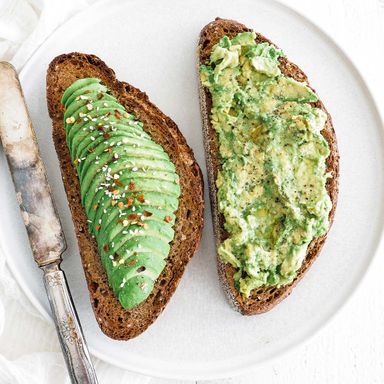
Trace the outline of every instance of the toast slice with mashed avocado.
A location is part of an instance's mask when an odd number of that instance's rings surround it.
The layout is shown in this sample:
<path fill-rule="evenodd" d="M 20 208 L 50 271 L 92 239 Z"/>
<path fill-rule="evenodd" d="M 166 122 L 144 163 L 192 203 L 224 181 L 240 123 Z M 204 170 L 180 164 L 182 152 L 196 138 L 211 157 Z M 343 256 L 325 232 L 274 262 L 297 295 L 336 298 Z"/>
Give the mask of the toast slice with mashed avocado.
<path fill-rule="evenodd" d="M 49 113 L 53 123 L 53 139 L 60 162 L 62 175 L 79 245 L 82 262 L 96 319 L 102 331 L 111 338 L 122 340 L 133 338 L 147 329 L 156 319 L 169 301 L 176 288 L 188 262 L 195 252 L 199 244 L 203 223 L 203 183 L 200 169 L 191 150 L 175 123 L 150 102 L 146 94 L 126 83 L 116 80 L 114 72 L 96 56 L 78 53 L 71 53 L 56 57 L 49 66 L 47 76 L 47 98 Z"/>
<path fill-rule="evenodd" d="M 330 116 L 315 92 L 309 85 L 306 76 L 298 66 L 289 61 L 278 47 L 260 34 L 235 21 L 217 18 L 202 29 L 198 46 L 200 85 L 200 100 L 213 222 L 216 241 L 219 278 L 230 301 L 244 316 L 266 312 L 288 296 L 312 264 L 321 250 L 334 217 L 338 192 L 339 158 L 335 133 Z"/>

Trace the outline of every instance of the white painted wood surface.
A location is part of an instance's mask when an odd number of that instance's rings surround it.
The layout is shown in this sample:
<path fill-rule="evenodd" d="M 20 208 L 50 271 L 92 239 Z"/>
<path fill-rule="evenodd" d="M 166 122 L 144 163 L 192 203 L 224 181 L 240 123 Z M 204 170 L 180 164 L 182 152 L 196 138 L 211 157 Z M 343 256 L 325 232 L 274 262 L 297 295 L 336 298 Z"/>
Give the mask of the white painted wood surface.
<path fill-rule="evenodd" d="M 302 383 L 318 384 L 323 383 L 339 383 L 358 384 L 384 383 L 384 282 L 382 277 L 384 269 L 384 245 L 377 256 L 363 282 L 356 293 L 329 324 L 304 345 L 273 362 L 243 376 L 230 379 L 204 382 L 208 384 L 240 384 L 263 383 L 273 384 Z M 298 10 L 323 29 L 336 40 L 352 59 L 368 83 L 384 117 L 384 79 L 382 67 L 384 60 L 384 0 L 324 0 L 320 1 L 290 0 L 283 0 L 283 2 Z M 59 354 L 59 347 L 53 327 L 47 330 L 46 322 L 36 315 L 33 309 L 27 310 L 18 304 L 17 297 L 7 308 L 5 331 L 0 339 L 0 353 L 13 360 L 23 353 L 41 352 L 42 356 L 48 351 L 55 351 Z M 97 360 L 96 365 L 101 383 L 130 383 L 123 371 Z M 52 382 L 64 383 L 63 371 L 47 364 L 47 376 L 52 377 Z M 192 382 L 151 379 L 147 379 L 150 384 L 192 384 Z M 119 377 L 118 381 L 110 381 L 110 377 Z M 0 376 L 0 384 L 8 384 L 3 381 Z"/>

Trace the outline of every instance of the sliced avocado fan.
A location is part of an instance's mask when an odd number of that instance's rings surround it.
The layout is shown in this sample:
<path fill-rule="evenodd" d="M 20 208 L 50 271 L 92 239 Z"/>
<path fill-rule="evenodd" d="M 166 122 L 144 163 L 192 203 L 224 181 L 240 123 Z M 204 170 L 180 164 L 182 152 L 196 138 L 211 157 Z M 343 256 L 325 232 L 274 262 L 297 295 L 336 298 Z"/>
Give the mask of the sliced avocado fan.
<path fill-rule="evenodd" d="M 125 309 L 133 308 L 145 300 L 152 292 L 155 282 L 164 268 L 170 249 L 170 243 L 174 237 L 175 212 L 178 208 L 180 192 L 179 179 L 174 166 L 168 155 L 160 145 L 153 141 L 143 128 L 143 123 L 137 120 L 133 114 L 129 113 L 97 78 L 84 78 L 76 81 L 66 89 L 62 97 L 67 145 L 80 182 L 81 198 L 88 220 L 90 232 L 97 240 L 99 254 L 113 292 Z"/>

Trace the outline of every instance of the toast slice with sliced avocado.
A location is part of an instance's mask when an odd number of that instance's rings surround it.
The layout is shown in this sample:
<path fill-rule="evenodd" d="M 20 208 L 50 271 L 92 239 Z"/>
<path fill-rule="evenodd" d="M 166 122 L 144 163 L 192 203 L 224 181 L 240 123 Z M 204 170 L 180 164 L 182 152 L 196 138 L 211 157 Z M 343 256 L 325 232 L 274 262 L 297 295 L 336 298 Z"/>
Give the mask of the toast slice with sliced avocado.
<path fill-rule="evenodd" d="M 259 314 L 268 311 L 289 295 L 319 255 L 334 217 L 338 193 L 339 157 L 335 133 L 330 116 L 300 68 L 288 60 L 278 47 L 262 35 L 235 21 L 217 18 L 202 29 L 198 46 L 200 85 L 200 100 L 213 222 L 216 241 L 219 278 L 230 301 L 238 311 L 245 315 Z"/>
<path fill-rule="evenodd" d="M 74 224 L 84 271 L 95 316 L 102 331 L 113 339 L 126 340 L 139 335 L 153 323 L 166 306 L 175 291 L 186 266 L 198 247 L 203 224 L 203 184 L 201 172 L 192 152 L 175 123 L 150 102 L 146 94 L 126 83 L 118 81 L 112 69 L 96 56 L 79 53 L 71 53 L 58 56 L 50 63 L 47 74 L 47 99 L 49 114 L 53 123 L 53 139 L 60 163 L 62 176 Z"/>

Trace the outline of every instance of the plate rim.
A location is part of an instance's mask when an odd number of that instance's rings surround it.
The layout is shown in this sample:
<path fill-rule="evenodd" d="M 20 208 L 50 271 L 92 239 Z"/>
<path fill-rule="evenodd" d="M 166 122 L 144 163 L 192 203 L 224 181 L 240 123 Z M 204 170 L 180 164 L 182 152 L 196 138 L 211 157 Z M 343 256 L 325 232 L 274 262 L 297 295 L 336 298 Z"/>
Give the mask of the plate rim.
<path fill-rule="evenodd" d="M 175 370 L 178 367 L 173 367 L 171 372 L 167 369 L 162 369 L 158 363 L 156 367 L 148 364 L 152 369 L 133 366 L 128 363 L 124 364 L 115 361 L 106 354 L 89 347 L 92 355 L 110 364 L 136 373 L 170 379 L 198 380 L 219 379 L 236 376 L 266 364 L 271 363 L 291 351 L 308 342 L 331 322 L 341 310 L 354 296 L 367 277 L 373 261 L 377 256 L 379 249 L 383 246 L 384 224 L 384 211 L 381 211 L 381 225 L 372 246 L 371 255 L 360 275 L 356 280 L 354 286 L 340 300 L 338 307 L 333 309 L 308 331 L 289 343 L 272 356 L 268 355 L 252 363 L 252 356 L 234 364 L 232 360 L 218 360 L 213 366 L 212 362 L 197 373 L 193 371 L 193 366 Z M 346 63 L 359 83 L 361 88 L 368 97 L 368 103 L 374 111 L 377 122 L 381 127 L 381 138 L 384 139 L 383 122 L 383 116 L 372 91 L 370 84 L 348 54 L 333 37 L 314 21 L 303 14 L 294 7 L 277 0 L 268 1 L 264 0 L 258 1 L 270 4 L 294 15 L 309 25 L 328 42 Z M 55 36 L 85 14 L 107 5 L 115 8 L 119 6 L 118 0 L 101 0 L 71 17 L 52 32 L 32 54 L 27 60 L 19 74 L 22 80 L 31 62 L 45 47 L 50 41 L 54 40 Z M 41 315 L 53 325 L 52 318 L 29 288 L 24 279 L 18 272 L 17 268 L 3 248 L 3 236 L 0 231 L 0 252 L 4 257 L 10 270 L 21 289 Z M 140 0 L 129 0 L 129 4 Z"/>

